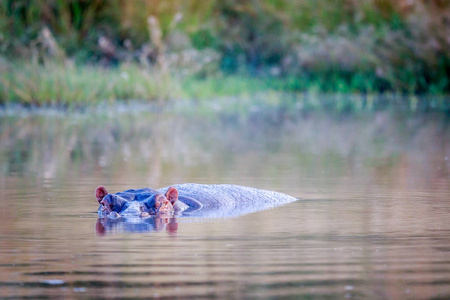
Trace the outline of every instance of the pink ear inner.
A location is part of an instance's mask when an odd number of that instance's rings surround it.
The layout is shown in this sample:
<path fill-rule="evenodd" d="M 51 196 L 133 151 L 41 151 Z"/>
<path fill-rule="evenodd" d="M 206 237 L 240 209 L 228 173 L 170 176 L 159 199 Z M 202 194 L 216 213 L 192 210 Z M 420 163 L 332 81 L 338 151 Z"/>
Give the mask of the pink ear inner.
<path fill-rule="evenodd" d="M 172 205 L 178 200 L 178 192 L 176 188 L 172 187 L 170 187 L 167 191 L 165 197 L 170 201 Z"/>
<path fill-rule="evenodd" d="M 105 187 L 101 186 L 100 186 L 96 189 L 95 193 L 97 201 L 100 202 L 103 198 L 105 196 L 109 193 L 107 192 Z"/>

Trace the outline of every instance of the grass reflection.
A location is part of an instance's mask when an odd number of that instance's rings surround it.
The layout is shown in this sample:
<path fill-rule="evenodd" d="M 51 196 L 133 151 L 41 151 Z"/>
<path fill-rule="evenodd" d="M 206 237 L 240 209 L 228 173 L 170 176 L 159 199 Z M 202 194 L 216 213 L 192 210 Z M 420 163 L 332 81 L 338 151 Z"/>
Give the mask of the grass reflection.
<path fill-rule="evenodd" d="M 160 184 L 162 178 L 176 182 L 191 181 L 199 178 L 209 182 L 236 182 L 236 178 L 295 178 L 324 171 L 337 176 L 348 176 L 352 173 L 372 170 L 390 176 L 398 173 L 397 169 L 416 168 L 432 176 L 447 176 L 449 171 L 450 134 L 448 128 L 448 119 L 445 114 L 405 115 L 399 113 L 381 112 L 373 114 L 345 115 L 330 115 L 319 113 L 305 113 L 268 105 L 264 106 L 243 108 L 240 112 L 228 110 L 226 102 L 222 107 L 207 107 L 200 104 L 190 109 L 183 106 L 168 109 L 164 112 L 131 110 L 127 111 L 94 111 L 74 114 L 56 113 L 32 114 L 28 116 L 4 116 L 0 118 L 0 171 L 2 176 L 19 175 L 62 180 L 87 174 L 101 174 L 114 177 L 118 181 L 129 182 L 133 179 L 142 182 Z M 215 117 L 203 117 L 201 111 L 206 115 Z"/>

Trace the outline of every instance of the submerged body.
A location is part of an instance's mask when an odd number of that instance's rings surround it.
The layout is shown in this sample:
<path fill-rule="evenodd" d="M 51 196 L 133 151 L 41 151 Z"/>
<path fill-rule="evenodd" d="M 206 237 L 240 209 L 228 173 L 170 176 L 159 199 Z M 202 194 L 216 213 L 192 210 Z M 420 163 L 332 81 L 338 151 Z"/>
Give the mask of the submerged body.
<path fill-rule="evenodd" d="M 100 206 L 98 211 L 99 217 L 103 217 L 107 216 L 111 218 L 126 217 L 147 217 L 151 215 L 168 215 L 200 217 L 228 217 L 241 215 L 278 206 L 298 200 L 288 195 L 276 192 L 248 187 L 222 184 L 220 185 L 210 185 L 187 183 L 189 184 L 180 184 L 155 190 L 150 188 L 137 189 L 133 189 L 110 195 L 102 185 L 96 189 L 96 196 Z"/>

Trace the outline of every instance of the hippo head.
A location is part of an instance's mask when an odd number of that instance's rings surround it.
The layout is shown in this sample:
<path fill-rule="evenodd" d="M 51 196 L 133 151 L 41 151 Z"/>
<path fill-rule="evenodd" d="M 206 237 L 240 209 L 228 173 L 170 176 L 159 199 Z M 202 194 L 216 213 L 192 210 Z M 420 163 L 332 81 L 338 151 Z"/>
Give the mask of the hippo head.
<path fill-rule="evenodd" d="M 138 201 L 133 201 L 138 195 L 132 196 L 132 200 L 127 194 L 127 197 L 120 193 L 116 194 L 109 194 L 104 186 L 99 186 L 96 190 L 95 194 L 97 200 L 100 205 L 99 210 L 99 214 L 105 214 L 111 217 L 118 217 L 123 214 L 134 215 L 142 217 L 147 217 L 151 215 L 162 215 L 174 212 L 174 205 L 178 198 L 178 192 L 174 187 L 170 187 L 165 194 L 156 193 L 147 199 Z"/>
<path fill-rule="evenodd" d="M 151 201 L 147 203 L 148 213 L 153 214 L 165 214 L 169 213 L 174 212 L 174 205 L 178 199 L 178 192 L 176 188 L 172 187 L 171 187 L 167 190 L 165 195 L 161 194 L 156 194 L 154 198 L 154 201 Z"/>
<path fill-rule="evenodd" d="M 96 190 L 95 194 L 98 202 L 101 206 L 99 208 L 99 212 L 106 214 L 110 214 L 115 212 L 117 214 L 121 212 L 124 208 L 127 203 L 127 200 L 117 195 L 113 194 L 109 194 L 103 186 L 99 186 Z"/>

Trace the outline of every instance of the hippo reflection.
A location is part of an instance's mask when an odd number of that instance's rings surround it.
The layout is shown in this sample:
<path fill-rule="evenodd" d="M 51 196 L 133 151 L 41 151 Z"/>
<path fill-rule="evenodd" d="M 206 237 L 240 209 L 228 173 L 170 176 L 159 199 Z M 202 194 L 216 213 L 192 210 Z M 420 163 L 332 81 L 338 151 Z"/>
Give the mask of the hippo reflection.
<path fill-rule="evenodd" d="M 100 206 L 98 210 L 99 217 L 103 219 L 100 223 L 107 225 L 112 222 L 116 224 L 125 222 L 130 223 L 125 226 L 132 231 L 142 231 L 133 229 L 133 225 L 137 228 L 147 228 L 151 231 L 155 222 L 145 220 L 151 218 L 157 220 L 172 220 L 167 224 L 177 224 L 172 218 L 184 216 L 207 218 L 238 216 L 296 201 L 296 198 L 281 193 L 242 186 L 221 184 L 222 185 L 209 185 L 188 183 L 170 186 L 156 190 L 150 188 L 132 189 L 110 195 L 102 185 L 98 187 L 95 194 Z"/>
<path fill-rule="evenodd" d="M 154 216 L 147 218 L 136 218 L 122 217 L 117 219 L 105 218 L 98 218 L 96 225 L 96 231 L 98 235 L 103 235 L 109 232 L 144 232 L 161 231 L 165 229 L 169 234 L 176 233 L 178 228 L 178 223 L 175 216 Z"/>

